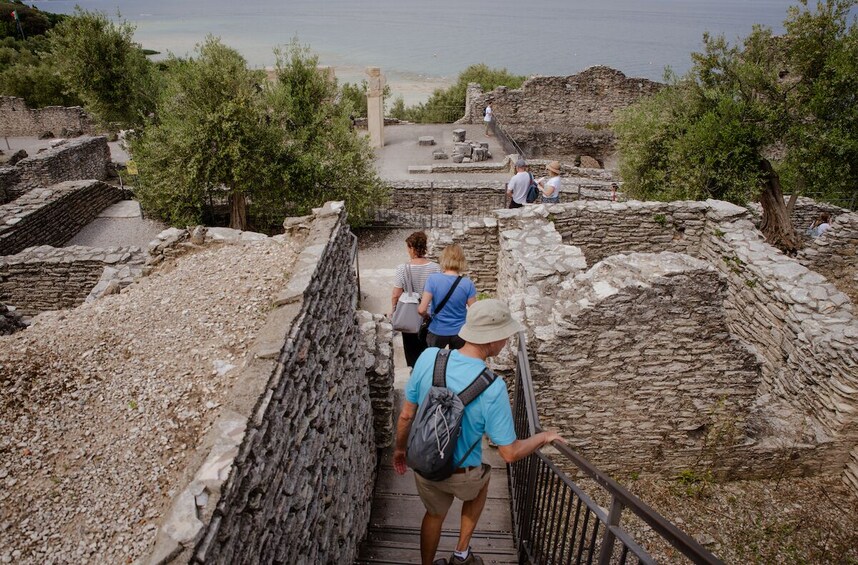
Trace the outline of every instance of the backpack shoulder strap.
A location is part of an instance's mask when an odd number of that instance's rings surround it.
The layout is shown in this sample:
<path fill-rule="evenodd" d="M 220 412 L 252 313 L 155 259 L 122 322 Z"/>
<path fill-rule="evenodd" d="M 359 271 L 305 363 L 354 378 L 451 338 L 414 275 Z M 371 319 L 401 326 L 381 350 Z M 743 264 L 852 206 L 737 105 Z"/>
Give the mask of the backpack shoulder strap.
<path fill-rule="evenodd" d="M 407 287 L 406 289 L 409 294 L 414 294 L 413 286 L 411 269 L 409 264 L 405 264 L 405 278 Z"/>
<path fill-rule="evenodd" d="M 486 367 L 483 370 L 472 383 L 461 392 L 458 395 L 464 406 L 466 406 L 483 392 L 494 382 L 497 377 L 493 372 Z"/>
<path fill-rule="evenodd" d="M 435 360 L 433 376 L 433 386 L 440 387 L 446 387 L 446 370 L 447 364 L 451 350 L 447 349 L 440 349 Z"/>

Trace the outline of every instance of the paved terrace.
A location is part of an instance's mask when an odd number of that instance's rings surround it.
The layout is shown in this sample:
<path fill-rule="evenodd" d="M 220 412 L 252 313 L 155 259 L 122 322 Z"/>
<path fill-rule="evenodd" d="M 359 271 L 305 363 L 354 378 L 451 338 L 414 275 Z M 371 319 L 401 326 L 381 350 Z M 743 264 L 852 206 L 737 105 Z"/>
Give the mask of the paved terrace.
<path fill-rule="evenodd" d="M 433 151 L 440 148 L 445 150 L 449 156 L 453 153 L 453 129 L 466 129 L 466 139 L 478 142 L 488 142 L 492 158 L 480 164 L 501 164 L 507 155 L 495 137 L 486 136 L 484 126 L 480 125 L 438 124 L 389 125 L 384 129 L 385 146 L 377 151 L 377 169 L 380 176 L 387 180 L 471 180 L 475 181 L 488 180 L 508 180 L 510 174 L 507 170 L 499 173 L 450 173 L 408 174 L 408 167 L 418 165 L 438 165 L 453 164 L 453 160 L 433 160 Z M 433 136 L 436 146 L 420 146 L 417 139 L 422 136 Z"/>

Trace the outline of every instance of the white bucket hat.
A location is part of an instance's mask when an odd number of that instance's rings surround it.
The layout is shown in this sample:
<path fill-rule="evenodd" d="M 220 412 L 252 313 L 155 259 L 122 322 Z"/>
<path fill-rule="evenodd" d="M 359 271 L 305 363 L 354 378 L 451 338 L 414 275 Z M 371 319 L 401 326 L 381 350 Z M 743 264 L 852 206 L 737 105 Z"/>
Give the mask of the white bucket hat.
<path fill-rule="evenodd" d="M 522 326 L 512 318 L 509 308 L 504 302 L 495 299 L 479 300 L 468 309 L 465 323 L 459 333 L 460 337 L 467 342 L 478 344 L 485 344 L 505 339 L 523 330 Z"/>

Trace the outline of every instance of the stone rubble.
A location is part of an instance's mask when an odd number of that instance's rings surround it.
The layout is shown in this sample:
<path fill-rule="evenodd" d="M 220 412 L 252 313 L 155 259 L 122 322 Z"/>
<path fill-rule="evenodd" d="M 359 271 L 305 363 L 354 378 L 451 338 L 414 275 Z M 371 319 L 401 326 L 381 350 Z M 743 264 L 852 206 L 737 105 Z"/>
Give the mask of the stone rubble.
<path fill-rule="evenodd" d="M 218 408 L 230 396 L 237 370 L 224 371 L 219 361 L 240 367 L 246 362 L 250 343 L 267 316 L 273 295 L 283 284 L 296 253 L 296 243 L 283 237 L 199 249 L 177 261 L 169 260 L 149 276 L 115 294 L 70 310 L 39 315 L 28 330 L 0 338 L 0 481 L 0 561 L 24 563 L 85 562 L 131 562 L 150 548 L 159 519 L 164 515 L 187 466 L 189 453 L 217 418 Z"/>

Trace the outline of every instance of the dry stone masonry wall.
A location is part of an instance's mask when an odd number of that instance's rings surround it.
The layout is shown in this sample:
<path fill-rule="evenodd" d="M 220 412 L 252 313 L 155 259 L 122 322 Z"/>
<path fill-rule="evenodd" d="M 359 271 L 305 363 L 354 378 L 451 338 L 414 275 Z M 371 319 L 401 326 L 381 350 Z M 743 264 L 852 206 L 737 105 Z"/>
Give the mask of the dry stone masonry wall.
<path fill-rule="evenodd" d="M 749 210 L 721 202 L 630 203 L 583 202 L 495 211 L 491 220 L 433 234 L 436 242 L 455 240 L 465 245 L 468 258 L 496 257 L 496 290 L 526 325 L 544 424 L 569 429 L 587 455 L 608 469 L 673 471 L 697 465 L 736 476 L 771 476 L 777 474 L 841 473 L 852 484 L 858 475 L 853 449 L 858 443 L 858 370 L 858 321 L 849 298 L 829 281 L 763 242 Z M 842 237 L 851 232 L 849 214 L 840 216 Z M 823 247 L 820 253 L 835 255 Z"/>
<path fill-rule="evenodd" d="M 114 248 L 102 249 L 74 246 L 66 248 L 54 248 L 47 245 L 29 249 L 16 255 L 0 256 L 0 303 L 14 305 L 20 314 L 30 316 L 45 311 L 76 307 L 83 303 L 108 269 L 111 276 L 116 275 L 127 284 L 138 274 L 144 261 L 144 253 L 138 248 Z M 118 291 L 120 286 L 117 282 L 114 291 Z"/>
<path fill-rule="evenodd" d="M 807 463 L 829 470 L 846 465 L 849 449 L 858 442 L 858 419 L 855 393 L 858 389 L 858 323 L 851 300 L 824 277 L 779 252 L 764 242 L 745 209 L 722 203 L 710 211 L 709 216 L 717 230 L 703 241 L 700 255 L 722 272 L 728 282 L 728 292 L 725 304 L 731 333 L 753 346 L 763 361 L 758 398 L 762 400 L 761 433 L 769 432 L 794 446 L 796 453 L 810 445 L 815 448 Z"/>
<path fill-rule="evenodd" d="M 358 314 L 358 321 L 363 339 L 363 345 L 366 374 L 372 407 L 376 447 L 380 449 L 392 444 L 394 437 L 394 367 L 392 341 L 393 337 L 393 328 L 387 317 L 381 314 L 374 314 L 361 310 Z"/>
<path fill-rule="evenodd" d="M 535 373 L 540 375 L 540 412 L 553 424 L 568 430 L 579 442 L 577 446 L 601 467 L 611 471 L 657 471 L 668 474 L 699 465 L 723 464 L 723 453 L 706 453 L 711 441 L 710 433 L 728 424 L 734 431 L 723 440 L 731 447 L 745 424 L 759 381 L 759 368 L 754 354 L 727 333 L 723 305 L 724 282 L 712 267 L 685 254 L 663 253 L 618 255 L 600 262 L 560 287 L 554 315 L 556 337 L 549 336 L 545 325 L 537 331 Z M 730 422 L 718 421 L 721 414 L 730 415 Z"/>
<path fill-rule="evenodd" d="M 122 199 L 123 195 L 120 189 L 99 181 L 88 180 L 64 182 L 47 188 L 34 189 L 11 203 L 0 206 L 0 255 L 8 255 L 15 254 L 29 247 L 41 245 L 61 246 L 95 218 L 108 206 Z"/>
<path fill-rule="evenodd" d="M 0 114 L 2 126 L 0 135 L 9 136 L 39 136 L 47 132 L 51 132 L 57 136 L 78 135 L 91 132 L 93 126 L 90 119 L 82 107 L 69 107 L 51 106 L 39 109 L 29 109 L 23 99 L 9 96 L 0 96 Z"/>
<path fill-rule="evenodd" d="M 446 215 L 449 219 L 466 217 L 481 218 L 490 214 L 491 210 L 506 207 L 506 183 L 502 181 L 413 181 L 391 180 L 390 185 L 390 200 L 386 208 L 377 210 L 376 221 L 385 225 L 414 227 L 421 226 L 429 219 L 442 221 Z"/>
<path fill-rule="evenodd" d="M 44 152 L 25 158 L 12 167 L 4 167 L 0 169 L 0 196 L 6 195 L 0 203 L 9 202 L 35 188 L 46 187 L 66 181 L 88 179 L 105 180 L 108 176 L 111 159 L 106 137 L 98 136 L 77 139 L 61 143 Z"/>
<path fill-rule="evenodd" d="M 353 266 L 353 238 L 342 216 L 342 203 L 320 210 L 308 236 L 310 243 L 299 256 L 296 270 L 275 304 L 294 318 L 282 343 L 276 368 L 251 415 L 215 511 L 199 536 L 192 562 L 274 562 L 351 563 L 368 524 L 376 458 L 371 404 L 364 370 L 366 362 L 356 315 L 356 284 Z"/>
<path fill-rule="evenodd" d="M 849 296 L 853 305 L 858 304 L 858 212 L 838 214 L 831 223 L 831 228 L 821 236 L 807 241 L 805 247 L 800 250 L 798 256 L 799 262 L 808 268 L 823 275 L 840 290 Z"/>
<path fill-rule="evenodd" d="M 591 265 L 614 254 L 634 252 L 656 253 L 662 251 L 696 254 L 704 233 L 707 205 L 701 202 L 592 202 L 582 201 L 548 208 L 549 216 L 566 243 L 580 247 Z"/>
<path fill-rule="evenodd" d="M 455 243 L 461 245 L 468 263 L 467 275 L 474 283 L 479 292 L 495 293 L 497 285 L 498 239 L 498 227 L 497 220 L 493 218 L 485 218 L 464 223 L 458 222 L 449 228 L 429 230 L 429 240 L 427 258 L 437 262 L 445 246 Z"/>
<path fill-rule="evenodd" d="M 485 94 L 472 86 L 468 91 L 465 121 L 480 124 L 487 101 L 491 100 L 492 110 L 503 130 L 516 140 L 529 157 L 543 156 L 573 158 L 588 155 L 601 160 L 613 151 L 614 137 L 611 127 L 617 111 L 630 105 L 642 97 L 656 92 L 662 85 L 646 79 L 627 77 L 619 71 L 603 66 L 594 66 L 572 76 L 532 77 L 523 83 L 520 89 L 501 87 Z"/>

